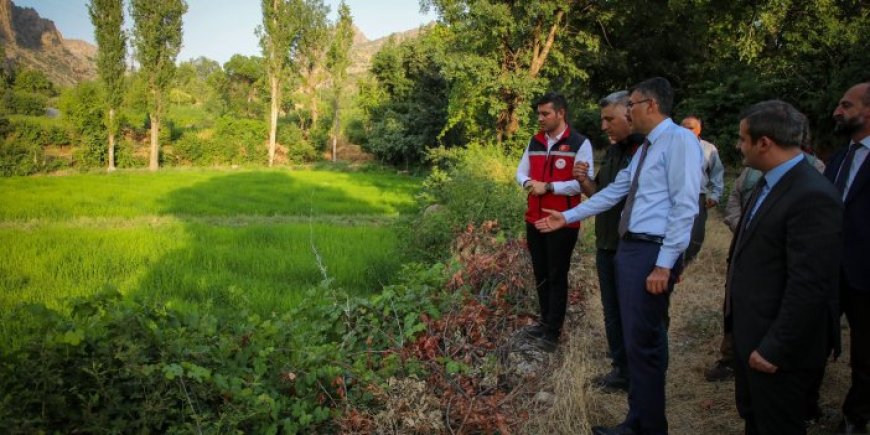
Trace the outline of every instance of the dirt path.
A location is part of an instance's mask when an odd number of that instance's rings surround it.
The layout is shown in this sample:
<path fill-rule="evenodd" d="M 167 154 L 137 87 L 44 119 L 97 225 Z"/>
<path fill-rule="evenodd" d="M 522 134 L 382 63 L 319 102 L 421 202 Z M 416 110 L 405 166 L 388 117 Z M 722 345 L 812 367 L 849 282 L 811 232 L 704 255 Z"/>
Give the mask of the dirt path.
<path fill-rule="evenodd" d="M 705 369 L 716 360 L 721 336 L 721 306 L 724 288 L 725 263 L 731 235 L 717 213 L 712 213 L 707 224 L 706 240 L 697 261 L 687 269 L 671 300 L 670 361 L 667 389 L 667 408 L 671 434 L 743 434 L 743 423 L 737 414 L 734 402 L 733 381 L 714 383 L 707 382 L 703 375 Z M 589 289 L 586 313 L 573 325 L 561 372 L 586 377 L 605 372 L 609 369 L 609 363 L 605 356 L 606 348 L 600 298 L 595 278 L 594 254 L 584 254 L 581 258 L 582 267 L 577 268 L 581 281 L 596 283 Z M 831 434 L 836 426 L 840 405 L 849 384 L 847 328 L 843 328 L 844 352 L 839 361 L 828 364 L 820 404 L 825 414 L 823 420 L 809 429 L 811 434 Z M 620 422 L 626 413 L 626 395 L 608 393 L 592 388 L 584 388 L 573 397 L 561 399 L 582 404 L 591 424 L 613 425 Z M 555 432 L 567 431 L 556 424 Z"/>

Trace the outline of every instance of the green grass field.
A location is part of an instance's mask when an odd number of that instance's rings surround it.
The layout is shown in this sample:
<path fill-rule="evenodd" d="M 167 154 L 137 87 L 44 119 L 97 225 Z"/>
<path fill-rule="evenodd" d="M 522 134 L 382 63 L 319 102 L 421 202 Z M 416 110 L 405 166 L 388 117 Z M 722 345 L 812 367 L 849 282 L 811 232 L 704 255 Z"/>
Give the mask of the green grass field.
<path fill-rule="evenodd" d="M 378 290 L 401 263 L 392 221 L 411 208 L 419 179 L 382 172 L 342 172 L 323 170 L 284 170 L 242 169 L 238 170 L 170 169 L 154 173 L 133 171 L 104 174 L 0 179 L 0 310 L 7 312 L 19 302 L 40 302 L 59 308 L 71 297 L 92 294 L 108 284 L 133 297 L 213 310 L 246 308 L 263 314 L 289 308 L 310 288 L 329 278 L 334 285 L 358 294 Z"/>

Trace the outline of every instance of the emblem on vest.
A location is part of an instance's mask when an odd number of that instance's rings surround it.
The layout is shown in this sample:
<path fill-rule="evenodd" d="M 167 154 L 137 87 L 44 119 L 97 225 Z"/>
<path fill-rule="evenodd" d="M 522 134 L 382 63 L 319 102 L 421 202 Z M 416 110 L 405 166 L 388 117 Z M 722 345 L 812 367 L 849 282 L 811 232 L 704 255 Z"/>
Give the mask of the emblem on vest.
<path fill-rule="evenodd" d="M 570 150 L 570 146 L 566 144 L 564 144 L 560 146 L 559 150 L 562 151 L 568 151 Z"/>
<path fill-rule="evenodd" d="M 560 159 L 562 158 L 555 160 L 555 167 L 558 169 L 563 169 L 565 168 L 567 164 L 565 159 Z"/>

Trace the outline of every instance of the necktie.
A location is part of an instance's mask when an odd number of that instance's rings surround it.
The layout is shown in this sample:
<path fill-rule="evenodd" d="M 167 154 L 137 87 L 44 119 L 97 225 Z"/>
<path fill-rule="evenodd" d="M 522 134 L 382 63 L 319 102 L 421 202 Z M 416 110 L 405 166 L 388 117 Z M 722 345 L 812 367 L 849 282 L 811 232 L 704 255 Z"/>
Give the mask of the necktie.
<path fill-rule="evenodd" d="M 766 185 L 766 180 L 763 175 L 758 181 L 754 189 L 747 202 L 745 212 L 745 218 L 744 227 L 748 227 L 750 222 L 754 216 L 755 210 L 761 192 Z"/>
<path fill-rule="evenodd" d="M 841 193 L 845 192 L 846 187 L 852 163 L 854 159 L 854 155 L 858 147 L 858 143 L 852 143 L 849 147 L 836 178 L 835 185 Z"/>
<path fill-rule="evenodd" d="M 648 140 L 644 140 L 639 158 L 638 164 L 635 171 L 629 191 L 626 198 L 626 202 L 618 226 L 618 232 L 621 238 L 628 230 L 629 222 L 639 184 L 638 180 L 642 165 L 643 165 L 648 149 L 651 145 Z"/>

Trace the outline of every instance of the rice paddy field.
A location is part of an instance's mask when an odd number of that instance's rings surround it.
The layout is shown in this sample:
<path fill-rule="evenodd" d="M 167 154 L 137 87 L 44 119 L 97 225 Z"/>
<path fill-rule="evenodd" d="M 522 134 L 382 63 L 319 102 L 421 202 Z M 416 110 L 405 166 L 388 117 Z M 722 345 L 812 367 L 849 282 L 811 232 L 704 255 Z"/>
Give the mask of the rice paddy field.
<path fill-rule="evenodd" d="M 208 310 L 243 309 L 265 314 L 289 308 L 310 289 L 326 281 L 358 295 L 379 290 L 402 262 L 394 224 L 397 217 L 411 210 L 420 179 L 388 172 L 347 172 L 327 170 L 207 169 L 165 169 L 155 173 L 134 171 L 105 174 L 2 178 L 0 186 L 0 312 L 7 313 L 20 303 L 42 303 L 61 310 L 72 297 L 90 295 L 109 285 L 132 298 Z M 9 334 L 8 325 L 0 328 L 0 335 Z"/>

